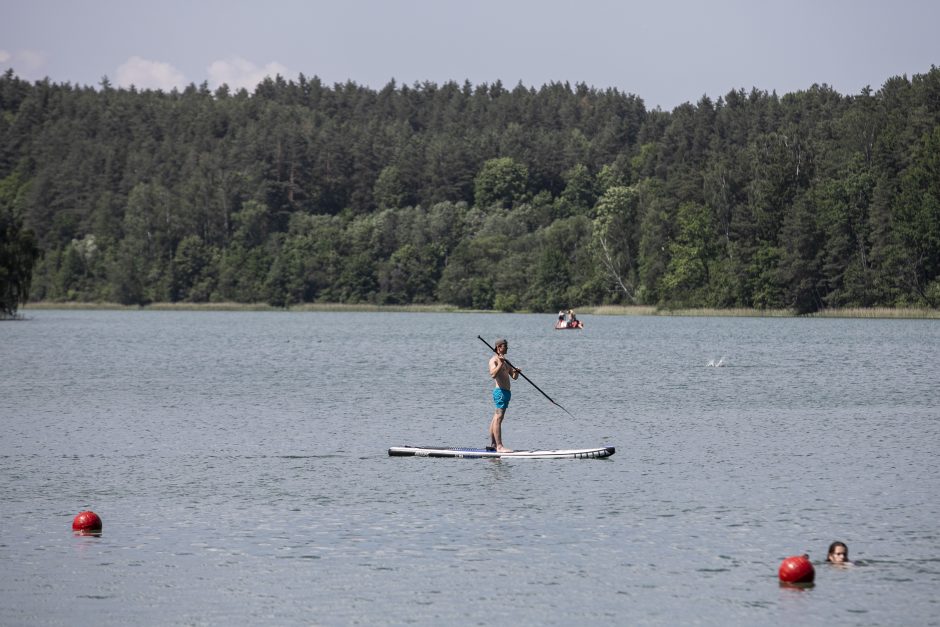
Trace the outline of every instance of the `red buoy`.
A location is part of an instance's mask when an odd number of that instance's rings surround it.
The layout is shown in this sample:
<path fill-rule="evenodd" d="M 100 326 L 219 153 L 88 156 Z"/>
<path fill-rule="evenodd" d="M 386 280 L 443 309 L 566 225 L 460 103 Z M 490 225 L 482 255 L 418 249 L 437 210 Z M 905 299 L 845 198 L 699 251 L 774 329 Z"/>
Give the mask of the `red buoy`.
<path fill-rule="evenodd" d="M 73 521 L 72 526 L 73 531 L 84 533 L 100 533 L 102 529 L 102 520 L 97 514 L 92 511 L 83 511 L 76 516 Z"/>
<path fill-rule="evenodd" d="M 789 583 L 809 583 L 813 582 L 815 575 L 815 570 L 807 555 L 793 556 L 785 558 L 781 564 L 779 570 L 779 579 L 784 582 Z"/>

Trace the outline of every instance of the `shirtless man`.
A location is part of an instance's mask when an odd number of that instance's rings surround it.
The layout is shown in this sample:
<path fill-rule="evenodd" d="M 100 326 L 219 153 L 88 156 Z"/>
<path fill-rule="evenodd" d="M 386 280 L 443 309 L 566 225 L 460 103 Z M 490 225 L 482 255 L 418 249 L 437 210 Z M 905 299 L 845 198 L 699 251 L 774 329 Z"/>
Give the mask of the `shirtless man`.
<path fill-rule="evenodd" d="M 489 429 L 491 440 L 491 446 L 499 452 L 513 452 L 503 446 L 501 435 L 501 425 L 511 398 L 511 380 L 517 379 L 521 370 L 513 367 L 506 363 L 504 357 L 508 349 L 508 341 L 501 338 L 496 340 L 495 347 L 496 352 L 489 361 L 489 374 L 494 381 L 493 400 L 496 408 Z"/>

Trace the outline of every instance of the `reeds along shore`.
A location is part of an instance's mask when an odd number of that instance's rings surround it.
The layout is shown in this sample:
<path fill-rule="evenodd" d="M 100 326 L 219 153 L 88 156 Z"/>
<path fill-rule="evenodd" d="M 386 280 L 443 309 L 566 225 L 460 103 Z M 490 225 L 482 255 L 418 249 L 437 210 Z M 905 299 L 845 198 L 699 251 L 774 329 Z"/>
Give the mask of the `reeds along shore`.
<path fill-rule="evenodd" d="M 271 311 L 352 312 L 479 313 L 507 313 L 498 311 L 465 309 L 443 304 L 411 305 L 393 305 L 316 303 L 300 304 L 284 308 L 276 307 L 263 303 L 155 303 L 140 307 L 108 303 L 53 302 L 43 301 L 21 306 L 20 311 L 51 309 L 94 310 L 213 311 Z M 940 319 L 940 309 L 910 308 L 855 308 L 829 309 L 799 316 L 791 311 L 782 309 L 764 309 L 736 308 L 662 309 L 652 306 L 628 306 L 604 305 L 575 308 L 579 315 L 633 316 L 748 317 L 864 318 L 877 319 Z"/>
<path fill-rule="evenodd" d="M 655 307 L 643 306 L 622 307 L 618 306 L 600 306 L 595 308 L 588 307 L 580 309 L 582 313 L 602 315 L 649 315 L 672 316 L 733 317 L 794 317 L 817 318 L 883 318 L 906 319 L 940 319 L 940 309 L 910 308 L 846 308 L 821 310 L 810 314 L 797 314 L 792 311 L 783 309 L 767 309 L 733 308 L 724 309 L 712 308 L 686 309 L 659 309 Z"/>

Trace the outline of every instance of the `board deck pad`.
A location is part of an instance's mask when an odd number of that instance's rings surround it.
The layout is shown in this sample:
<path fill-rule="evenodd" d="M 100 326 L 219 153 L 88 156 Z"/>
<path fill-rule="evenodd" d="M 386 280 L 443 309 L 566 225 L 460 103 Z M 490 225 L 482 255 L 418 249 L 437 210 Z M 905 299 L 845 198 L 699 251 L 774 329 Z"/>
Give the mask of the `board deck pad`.
<path fill-rule="evenodd" d="M 570 449 L 536 450 L 517 450 L 507 453 L 498 452 L 492 449 L 480 448 L 463 448 L 408 446 L 401 446 L 388 448 L 388 456 L 402 456 L 475 459 L 486 458 L 569 459 L 595 459 L 609 457 L 615 453 L 615 446 L 606 446 L 594 448 Z"/>

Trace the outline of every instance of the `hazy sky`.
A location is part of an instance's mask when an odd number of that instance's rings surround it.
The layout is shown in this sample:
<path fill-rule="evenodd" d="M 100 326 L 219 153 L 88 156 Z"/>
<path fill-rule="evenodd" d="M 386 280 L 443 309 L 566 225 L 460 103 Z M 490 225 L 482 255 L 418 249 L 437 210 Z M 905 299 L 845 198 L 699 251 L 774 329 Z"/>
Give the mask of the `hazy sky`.
<path fill-rule="evenodd" d="M 671 0 L 265 0 L 0 0 L 0 71 L 12 67 L 20 78 L 96 86 L 104 75 L 115 85 L 170 89 L 191 83 L 253 88 L 265 74 L 319 76 L 327 85 L 350 80 L 379 90 L 393 78 L 399 83 L 465 81 L 475 85 L 501 80 L 506 87 L 538 87 L 552 81 L 582 82 L 600 89 L 612 87 L 641 97 L 649 108 L 671 109 L 684 102 L 697 102 L 704 94 L 715 99 L 734 89 L 754 87 L 783 94 L 824 82 L 843 94 L 857 94 L 867 85 L 877 90 L 891 76 L 921 74 L 940 62 L 940 0 L 845 0 Z"/>

